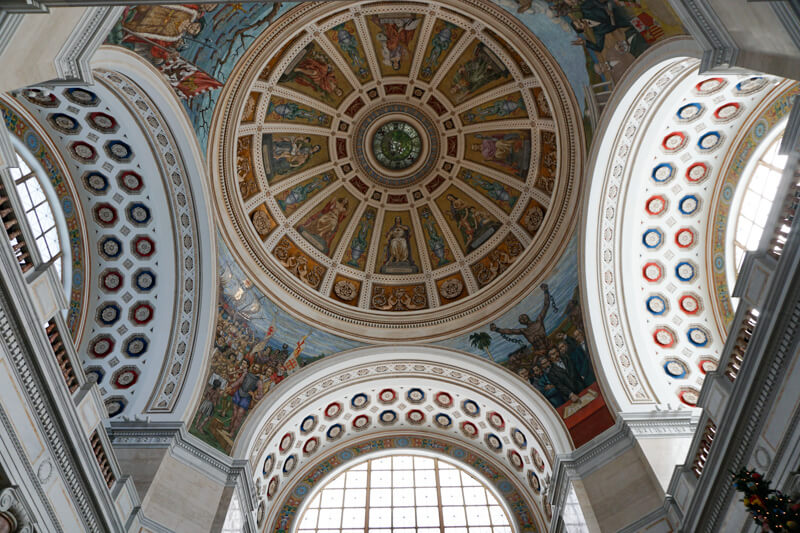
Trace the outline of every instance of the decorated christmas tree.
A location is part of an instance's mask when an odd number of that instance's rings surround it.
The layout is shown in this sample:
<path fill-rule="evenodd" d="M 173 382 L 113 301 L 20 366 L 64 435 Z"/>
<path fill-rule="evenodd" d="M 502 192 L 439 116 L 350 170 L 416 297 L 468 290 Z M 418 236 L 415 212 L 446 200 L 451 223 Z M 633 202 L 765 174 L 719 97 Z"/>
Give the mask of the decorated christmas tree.
<path fill-rule="evenodd" d="M 770 481 L 764 479 L 760 473 L 743 468 L 732 476 L 736 490 L 744 494 L 743 503 L 754 520 L 766 532 L 800 532 L 800 503 L 776 490 L 770 489 Z"/>

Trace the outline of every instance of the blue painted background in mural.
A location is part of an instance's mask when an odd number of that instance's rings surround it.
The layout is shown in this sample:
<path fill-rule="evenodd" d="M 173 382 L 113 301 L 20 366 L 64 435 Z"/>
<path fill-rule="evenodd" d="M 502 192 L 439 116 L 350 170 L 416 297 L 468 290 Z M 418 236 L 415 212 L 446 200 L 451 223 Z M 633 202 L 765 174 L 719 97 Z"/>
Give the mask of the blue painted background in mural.
<path fill-rule="evenodd" d="M 551 305 L 544 320 L 545 329 L 550 334 L 569 319 L 569 313 L 575 308 L 571 301 L 575 298 L 578 285 L 577 236 L 573 236 L 558 263 L 544 282 L 547 286 L 557 311 Z M 438 345 L 475 354 L 486 358 L 490 357 L 486 350 L 477 348 L 472 343 L 471 336 L 475 333 L 486 333 L 491 337 L 491 343 L 488 347 L 492 359 L 500 364 L 507 363 L 510 355 L 522 348 L 520 342 L 526 343 L 524 337 L 506 335 L 519 342 L 509 341 L 496 332 L 491 332 L 488 324 L 474 332 L 438 342 Z M 520 328 L 519 318 L 520 314 L 528 314 L 533 320 L 537 317 L 545 304 L 545 295 L 540 286 L 533 290 L 518 304 L 506 312 L 493 323 L 499 328 Z"/>

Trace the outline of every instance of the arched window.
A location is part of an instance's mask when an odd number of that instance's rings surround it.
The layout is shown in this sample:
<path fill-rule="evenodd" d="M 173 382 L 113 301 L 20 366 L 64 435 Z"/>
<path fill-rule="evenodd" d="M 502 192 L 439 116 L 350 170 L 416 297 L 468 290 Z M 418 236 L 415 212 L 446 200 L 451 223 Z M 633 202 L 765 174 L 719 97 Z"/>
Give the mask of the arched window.
<path fill-rule="evenodd" d="M 44 183 L 45 178 L 38 175 L 37 171 L 31 168 L 37 166 L 31 164 L 17 151 L 17 168 L 10 168 L 11 177 L 14 181 L 16 193 L 23 210 L 35 244 L 43 263 L 52 262 L 63 282 L 62 268 L 63 264 L 63 253 L 57 220 L 46 191 L 49 184 Z"/>
<path fill-rule="evenodd" d="M 741 192 L 737 190 L 737 201 L 733 204 L 739 206 L 735 222 L 735 229 L 733 235 L 733 248 L 735 271 L 737 276 L 746 252 L 757 249 L 769 216 L 786 162 L 787 157 L 778 153 L 779 146 L 782 138 L 782 131 L 773 141 L 768 144 L 756 161 L 745 183 L 739 185 Z"/>
<path fill-rule="evenodd" d="M 510 521 L 506 512 L 493 493 L 480 481 L 462 469 L 444 460 L 424 456 L 394 455 L 369 460 L 352 467 L 332 478 L 313 498 L 303 512 L 296 532 L 301 533 L 388 533 L 393 532 L 458 533 L 512 533 Z"/>

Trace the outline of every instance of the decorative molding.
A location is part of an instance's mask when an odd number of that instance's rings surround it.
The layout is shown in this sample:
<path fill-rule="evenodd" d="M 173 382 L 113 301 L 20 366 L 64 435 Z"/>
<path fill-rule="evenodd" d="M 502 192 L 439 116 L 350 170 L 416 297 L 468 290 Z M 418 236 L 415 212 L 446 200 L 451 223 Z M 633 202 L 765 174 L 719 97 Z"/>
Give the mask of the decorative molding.
<path fill-rule="evenodd" d="M 783 155 L 788 155 L 795 151 L 800 156 L 800 105 L 795 105 L 800 97 L 795 97 L 792 106 L 786 125 L 783 137 L 779 149 L 779 153 Z"/>
<path fill-rule="evenodd" d="M 172 330 L 159 379 L 152 392 L 145 411 L 155 413 L 172 413 L 185 383 L 198 334 L 197 328 L 200 312 L 201 266 L 198 223 L 194 195 L 181 153 L 168 125 L 154 103 L 137 84 L 121 74 L 98 69 L 96 77 L 114 91 L 140 121 L 141 129 L 148 135 L 162 170 L 165 189 L 169 192 L 167 198 L 171 211 L 172 230 L 175 238 L 176 269 L 174 315 Z"/>
<path fill-rule="evenodd" d="M 12 13 L 5 11 L 0 11 L 0 56 L 4 53 L 7 47 L 10 43 L 15 33 L 22 21 L 24 15 L 20 13 Z"/>
<path fill-rule="evenodd" d="M 685 437 L 692 437 L 697 429 L 700 417 L 696 412 L 685 409 L 674 411 L 655 411 L 647 413 L 621 413 L 620 416 L 628 426 L 635 437 L 642 438 Z"/>
<path fill-rule="evenodd" d="M 787 1 L 770 1 L 771 8 L 783 26 L 792 42 L 800 51 L 800 6 L 796 2 L 792 5 Z"/>
<path fill-rule="evenodd" d="M 124 8 L 120 6 L 97 6 L 87 8 L 83 15 L 54 59 L 54 63 L 58 78 L 46 83 L 53 85 L 78 84 L 93 84 L 92 72 L 89 64 L 92 56 L 102 43 L 121 15 Z"/>
<path fill-rule="evenodd" d="M 22 498 L 18 486 L 12 486 L 0 490 L 0 516 L 12 520 L 12 531 L 15 533 L 34 533 L 36 529 L 31 510 L 28 504 Z"/>
<path fill-rule="evenodd" d="M 75 505 L 78 520 L 82 521 L 87 531 L 100 533 L 113 524 L 118 525 L 118 518 L 108 491 L 94 462 L 94 458 L 74 409 L 69 406 L 71 400 L 68 395 L 61 400 L 57 411 L 68 417 L 75 427 L 61 427 L 62 420 L 55 419 L 56 408 L 43 398 L 42 392 L 46 390 L 66 392 L 60 373 L 48 376 L 47 384 L 42 383 L 42 376 L 32 370 L 42 364 L 32 366 L 31 361 L 39 358 L 33 353 L 46 354 L 51 350 L 42 337 L 41 346 L 23 349 L 20 340 L 27 339 L 22 327 L 10 316 L 15 314 L 7 298 L 12 297 L 18 302 L 28 302 L 24 284 L 15 261 L 5 256 L 10 253 L 8 246 L 3 246 L 3 278 L 17 288 L 12 296 L 5 292 L 0 292 L 0 339 L 16 372 L 15 378 L 24 388 L 24 395 L 31 400 L 29 405 L 38 423 L 38 428 L 54 460 Z M 26 324 L 36 324 L 38 319 L 31 309 L 19 322 Z M 37 483 L 35 473 L 30 464 L 25 464 L 30 479 Z M 58 524 L 57 516 L 50 514 L 54 524 Z M 46 496 L 39 486 L 43 501 L 48 501 Z M 9 434 L 16 434 L 8 423 Z M 98 486 L 102 492 L 93 492 Z M 55 358 L 49 366 L 55 366 Z M 82 447 L 77 439 L 83 439 Z M 45 337 L 42 329 L 39 336 Z M 100 502 L 101 493 L 105 495 Z M 35 343 L 37 339 L 29 339 Z"/>
<path fill-rule="evenodd" d="M 701 45 L 703 49 L 703 55 L 700 66 L 700 73 L 726 73 L 735 72 L 735 67 L 739 52 L 738 46 L 707 0 L 670 0 L 671 5 L 689 32 Z"/>

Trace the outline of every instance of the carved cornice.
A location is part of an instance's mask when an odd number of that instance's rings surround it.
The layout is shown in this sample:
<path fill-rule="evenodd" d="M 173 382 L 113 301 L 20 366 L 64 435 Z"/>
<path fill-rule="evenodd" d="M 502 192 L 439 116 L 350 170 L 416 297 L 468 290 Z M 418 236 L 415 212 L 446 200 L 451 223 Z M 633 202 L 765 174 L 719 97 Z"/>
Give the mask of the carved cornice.
<path fill-rule="evenodd" d="M 8 300 L 9 294 L 0 290 L 0 339 L 16 374 L 15 379 L 23 388 L 25 396 L 31 400 L 28 405 L 38 423 L 38 428 L 50 452 L 74 503 L 77 512 L 87 531 L 100 533 L 109 524 L 100 518 L 99 506 L 107 506 L 103 517 L 116 523 L 116 511 L 110 509 L 112 502 L 106 497 L 102 502 L 96 499 L 101 494 L 88 491 L 86 486 L 99 487 L 109 496 L 98 470 L 89 465 L 95 462 L 76 414 L 69 406 L 71 400 L 68 396 L 59 401 L 59 412 L 72 412 L 72 417 L 65 415 L 74 426 L 62 427 L 60 418 L 55 418 L 56 409 L 42 393 L 47 390 L 57 394 L 59 385 L 66 392 L 62 384 L 49 383 L 45 385 L 40 374 L 33 369 L 48 365 L 43 363 L 31 364 L 39 357 L 34 355 L 51 353 L 42 340 L 42 345 L 37 347 L 22 346 L 21 339 L 30 340 L 13 317 L 17 314 Z M 28 301 L 24 283 L 13 260 L 3 261 L 3 279 L 9 283 L 15 283 L 16 289 L 12 297 L 17 301 Z M 37 479 L 30 464 L 24 464 L 28 477 L 36 485 L 43 502 L 49 501 Z M 36 324 L 38 319 L 30 309 L 28 314 L 19 321 L 24 324 Z M 0 411 L 9 436 L 16 434 L 4 412 Z M 58 519 L 49 508 L 49 513 L 54 524 L 58 524 Z M 73 439 L 84 439 L 84 445 L 80 446 L 77 442 L 68 442 Z M 16 443 L 21 457 L 26 457 L 20 446 Z"/>
<path fill-rule="evenodd" d="M 678 411 L 655 411 L 648 413 L 636 413 L 630 414 L 624 413 L 620 415 L 636 438 L 688 437 L 692 437 L 695 433 L 700 417 L 692 411 L 683 409 Z"/>
<path fill-rule="evenodd" d="M 112 7 L 102 6 L 88 8 L 75 27 L 54 59 L 54 63 L 58 78 L 47 83 L 50 84 L 73 84 L 78 83 L 91 84 L 93 80 L 90 64 L 91 57 L 104 40 L 122 13 L 123 7 Z"/>
<path fill-rule="evenodd" d="M 237 490 L 245 517 L 250 516 L 255 509 L 256 503 L 256 491 L 252 480 L 253 476 L 249 462 L 245 459 L 233 459 L 212 448 L 188 433 L 184 423 L 135 421 L 133 422 L 111 422 L 108 431 L 109 440 L 115 448 L 147 448 L 166 449 L 171 456 L 183 464 L 198 471 L 214 481 L 227 487 L 233 487 Z"/>
<path fill-rule="evenodd" d="M 670 3 L 689 32 L 701 45 L 704 51 L 700 67 L 700 73 L 711 71 L 718 73 L 729 71 L 735 65 L 740 50 L 732 37 L 707 0 L 670 0 Z"/>

